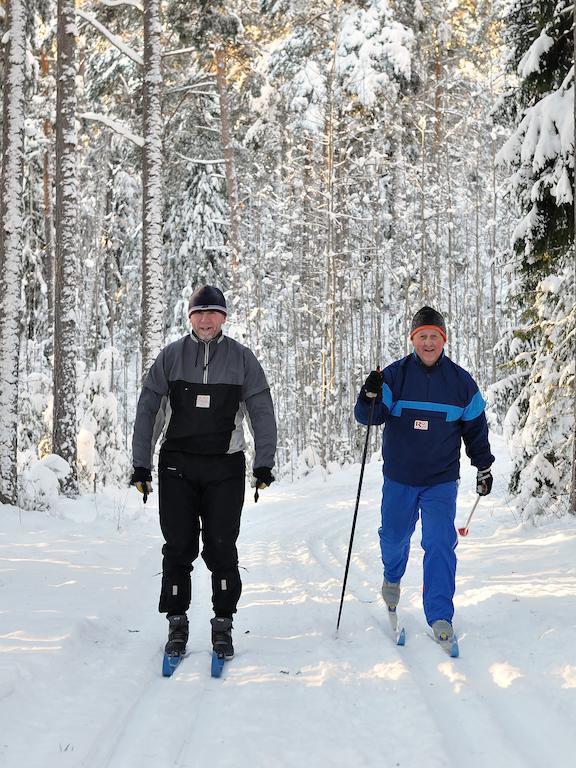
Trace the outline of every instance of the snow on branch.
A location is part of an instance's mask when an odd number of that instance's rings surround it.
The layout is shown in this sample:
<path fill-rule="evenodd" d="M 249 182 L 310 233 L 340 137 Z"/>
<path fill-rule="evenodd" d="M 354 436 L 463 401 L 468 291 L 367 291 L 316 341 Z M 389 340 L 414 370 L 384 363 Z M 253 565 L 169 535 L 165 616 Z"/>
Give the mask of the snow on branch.
<path fill-rule="evenodd" d="M 193 47 L 188 47 L 186 48 L 176 49 L 162 52 L 162 55 L 164 58 L 172 56 L 181 55 L 189 53 L 193 53 L 197 52 L 197 48 Z"/>
<path fill-rule="evenodd" d="M 552 37 L 548 35 L 544 29 L 523 56 L 517 68 L 518 73 L 522 78 L 526 78 L 533 74 L 541 71 L 541 59 L 552 47 L 555 41 Z"/>
<path fill-rule="evenodd" d="M 143 147 L 145 142 L 144 138 L 131 132 L 124 124 L 103 114 L 88 112 L 78 114 L 79 119 L 83 119 L 102 123 L 116 133 L 132 142 L 138 146 Z"/>
<path fill-rule="evenodd" d="M 130 6 L 133 7 L 142 13 L 144 12 L 143 6 L 135 0 L 99 0 L 100 4 L 110 7 Z"/>
<path fill-rule="evenodd" d="M 76 10 L 76 14 L 96 28 L 101 34 L 109 40 L 109 42 L 129 58 L 133 61 L 143 67 L 143 60 L 142 56 L 127 45 L 116 35 L 109 30 L 92 15 L 78 8 Z"/>
<path fill-rule="evenodd" d="M 226 163 L 225 162 L 224 158 L 210 160 L 200 159 L 196 159 L 188 157 L 176 151 L 175 150 L 174 154 L 181 159 L 194 164 L 198 164 L 213 165 Z"/>

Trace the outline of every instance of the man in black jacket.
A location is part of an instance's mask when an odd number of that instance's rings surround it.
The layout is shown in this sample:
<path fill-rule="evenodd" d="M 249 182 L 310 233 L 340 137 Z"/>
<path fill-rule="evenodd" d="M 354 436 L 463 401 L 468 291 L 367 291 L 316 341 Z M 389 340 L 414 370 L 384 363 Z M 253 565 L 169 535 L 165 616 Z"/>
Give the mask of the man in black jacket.
<path fill-rule="evenodd" d="M 154 446 L 162 434 L 158 473 L 160 522 L 165 541 L 163 548 L 163 573 L 159 610 L 167 615 L 170 627 L 166 652 L 171 655 L 184 653 L 188 635 L 187 611 L 191 600 L 191 566 L 199 553 L 199 538 L 202 533 L 202 556 L 212 575 L 212 599 L 215 616 L 212 620 L 212 640 L 215 649 L 229 658 L 234 654 L 230 630 L 242 587 L 238 567 L 237 541 L 244 498 L 245 472 L 243 417 L 249 418 L 255 442 L 254 485 L 263 490 L 275 480 L 272 474 L 276 447 L 276 423 L 269 387 L 261 366 L 248 348 L 224 335 L 221 329 L 227 317 L 225 297 L 217 287 L 203 285 L 193 293 L 189 302 L 190 333 L 162 350 L 146 376 L 137 407 L 133 438 L 133 473 L 131 481 L 146 498 L 151 491 Z"/>

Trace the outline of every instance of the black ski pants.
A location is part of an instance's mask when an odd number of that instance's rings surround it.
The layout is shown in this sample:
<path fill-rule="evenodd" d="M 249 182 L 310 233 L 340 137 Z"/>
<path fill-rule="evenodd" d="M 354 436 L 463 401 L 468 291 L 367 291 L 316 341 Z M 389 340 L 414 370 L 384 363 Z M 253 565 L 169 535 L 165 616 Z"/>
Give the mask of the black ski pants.
<path fill-rule="evenodd" d="M 160 523 L 165 542 L 163 549 L 163 572 L 159 611 L 169 615 L 185 613 L 191 603 L 191 572 L 199 551 L 200 534 L 202 538 L 202 557 L 212 575 L 212 599 L 215 615 L 232 618 L 236 610 L 242 587 L 238 567 L 237 541 L 245 489 L 245 458 L 242 452 L 220 455 L 201 455 L 161 451 L 159 463 L 159 501 Z"/>

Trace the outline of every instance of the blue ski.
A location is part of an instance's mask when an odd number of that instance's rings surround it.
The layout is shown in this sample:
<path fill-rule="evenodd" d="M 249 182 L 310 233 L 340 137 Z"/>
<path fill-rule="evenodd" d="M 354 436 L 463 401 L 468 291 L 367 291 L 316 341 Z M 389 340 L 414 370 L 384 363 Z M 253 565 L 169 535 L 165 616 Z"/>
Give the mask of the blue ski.
<path fill-rule="evenodd" d="M 390 625 L 395 635 L 396 641 L 397 646 L 404 646 L 406 642 L 406 635 L 404 627 L 399 628 L 398 623 L 398 617 L 396 608 L 387 608 Z"/>
<path fill-rule="evenodd" d="M 165 677 L 170 677 L 174 672 L 184 657 L 184 654 L 170 654 L 164 653 L 162 671 L 162 675 Z"/>
<path fill-rule="evenodd" d="M 226 659 L 224 655 L 215 651 L 212 652 L 211 671 L 211 676 L 217 678 L 221 677 L 224 666 Z"/>

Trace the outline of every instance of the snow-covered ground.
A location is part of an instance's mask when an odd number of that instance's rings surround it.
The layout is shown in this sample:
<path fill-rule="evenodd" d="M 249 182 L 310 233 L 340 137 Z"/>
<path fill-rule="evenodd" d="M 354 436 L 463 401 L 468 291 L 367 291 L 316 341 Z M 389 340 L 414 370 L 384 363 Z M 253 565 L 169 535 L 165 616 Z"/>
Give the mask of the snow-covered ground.
<path fill-rule="evenodd" d="M 244 590 L 235 624 L 236 655 L 219 681 L 209 676 L 209 577 L 202 563 L 194 573 L 189 653 L 172 679 L 161 678 L 161 657 L 168 623 L 157 612 L 161 545 L 154 494 L 145 509 L 135 490 L 59 502 L 55 514 L 25 513 L 3 506 L 0 536 L 0 765 L 4 768 L 171 768 L 302 768 L 313 767 L 492 768 L 573 768 L 576 762 L 576 520 L 549 520 L 538 528 L 519 524 L 504 499 L 507 465 L 501 441 L 493 439 L 498 460 L 494 493 L 480 502 L 468 537 L 460 541 L 456 623 L 462 657 L 450 660 L 428 637 L 421 607 L 421 552 L 417 530 L 400 603 L 408 644 L 400 649 L 391 640 L 379 591 L 381 579 L 377 536 L 381 464 L 375 460 L 367 467 L 346 598 L 338 638 L 335 627 L 359 470 L 356 465 L 324 478 L 317 474 L 294 484 L 282 482 L 263 492 L 257 506 L 248 495 L 240 543 Z M 457 525 L 463 525 L 474 498 L 474 475 L 464 460 Z"/>

